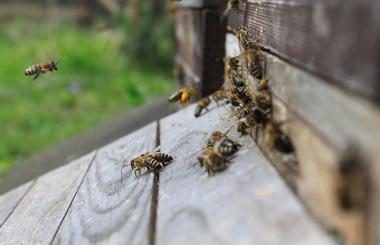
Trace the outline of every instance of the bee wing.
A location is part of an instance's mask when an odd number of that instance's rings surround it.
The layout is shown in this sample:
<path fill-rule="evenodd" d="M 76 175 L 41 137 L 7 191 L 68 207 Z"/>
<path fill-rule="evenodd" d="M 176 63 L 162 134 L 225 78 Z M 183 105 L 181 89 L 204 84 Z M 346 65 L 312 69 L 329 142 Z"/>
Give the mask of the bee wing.
<path fill-rule="evenodd" d="M 173 94 L 169 96 L 168 101 L 168 102 L 172 103 L 177 101 L 180 100 L 182 93 L 183 93 L 182 90 L 179 90 L 173 93 Z"/>
<path fill-rule="evenodd" d="M 150 154 L 156 153 L 160 153 L 161 152 L 160 147 L 160 146 L 156 147 L 155 150 Z"/>

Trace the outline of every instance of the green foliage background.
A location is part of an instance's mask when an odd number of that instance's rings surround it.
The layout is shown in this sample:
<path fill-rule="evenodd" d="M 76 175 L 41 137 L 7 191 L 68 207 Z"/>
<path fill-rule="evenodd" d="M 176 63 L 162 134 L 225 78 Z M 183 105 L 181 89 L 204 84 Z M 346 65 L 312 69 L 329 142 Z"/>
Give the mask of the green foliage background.
<path fill-rule="evenodd" d="M 153 21 L 148 1 L 141 1 L 139 30 L 135 30 L 131 19 L 127 16 L 115 16 L 111 18 L 99 18 L 91 29 L 81 29 L 71 21 L 63 20 L 47 22 L 43 19 L 12 18 L 0 19 L 0 149 L 0 174 L 8 170 L 12 163 L 62 140 L 81 132 L 130 108 L 140 105 L 152 97 L 167 93 L 172 89 L 171 69 L 174 49 L 173 42 L 173 24 L 171 18 L 163 16 L 159 21 Z M 59 71 L 44 75 L 34 81 L 23 74 L 25 68 L 29 65 L 52 59 L 59 59 L 60 63 Z M 99 25 L 104 27 L 99 30 Z"/>

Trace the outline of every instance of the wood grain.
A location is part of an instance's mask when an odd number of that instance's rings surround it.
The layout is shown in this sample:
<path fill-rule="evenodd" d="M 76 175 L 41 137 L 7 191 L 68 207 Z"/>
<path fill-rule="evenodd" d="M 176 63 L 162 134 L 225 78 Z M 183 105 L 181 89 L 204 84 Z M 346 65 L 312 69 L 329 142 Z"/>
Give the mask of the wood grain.
<path fill-rule="evenodd" d="M 228 169 L 210 178 L 205 171 L 199 167 L 197 160 L 206 139 L 213 131 L 218 130 L 224 131 L 236 123 L 226 108 L 213 109 L 208 113 L 195 120 L 193 116 L 193 105 L 160 121 L 161 125 L 160 137 L 162 150 L 176 157 L 174 162 L 161 172 L 157 218 L 157 244 L 276 244 L 330 244 L 331 242 L 304 210 L 302 206 L 260 151 L 250 137 L 239 138 L 234 125 L 229 135 L 244 145 Z"/>
<path fill-rule="evenodd" d="M 68 209 L 89 166 L 93 159 L 95 153 L 93 152 L 65 166 L 59 168 L 37 179 L 36 182 L 22 200 L 4 225 L 0 229 L 0 242 L 6 244 L 48 244 L 53 237 Z"/>
<path fill-rule="evenodd" d="M 258 42 L 271 51 L 292 62 L 327 79 L 327 81 L 374 101 L 380 103 L 380 73 L 378 68 L 380 64 L 380 33 L 378 13 L 380 9 L 380 2 L 368 0 L 359 1 L 351 0 L 347 1 L 339 0 L 296 0 L 292 1 L 272 0 L 251 0 L 246 4 L 240 4 L 240 17 L 238 23 L 248 28 Z"/>
<path fill-rule="evenodd" d="M 34 181 L 30 181 L 30 182 L 24 184 L 0 196 L 0 228 L 8 218 L 9 216 L 14 210 L 25 195 L 30 189 L 31 186 L 33 185 Z"/>
<path fill-rule="evenodd" d="M 95 243 L 112 244 L 148 244 L 148 240 L 150 229 L 150 208 L 152 191 L 153 177 L 151 174 L 145 174 L 136 179 L 132 172 L 129 163 L 133 158 L 141 154 L 154 149 L 156 142 L 156 122 L 146 126 L 98 150 L 97 155 L 76 196 L 70 209 L 61 226 L 53 243 L 56 244 L 91 244 Z M 122 170 L 124 160 L 126 164 Z"/>
<path fill-rule="evenodd" d="M 287 164 L 287 160 L 268 147 L 265 142 L 258 140 L 261 148 L 292 187 L 300 196 L 320 222 L 330 229 L 338 232 L 347 240 L 348 244 L 366 244 L 368 229 L 368 208 L 345 210 L 342 206 L 338 191 L 343 177 L 340 171 L 340 164 L 349 145 L 354 145 L 366 167 L 365 172 L 371 176 L 371 200 L 377 200 L 379 195 L 377 183 L 380 173 L 377 167 L 380 154 L 380 111 L 376 106 L 357 96 L 347 93 L 300 69 L 264 51 L 264 58 L 266 62 L 266 76 L 270 79 L 273 96 L 274 111 L 273 116 L 276 121 L 283 122 L 283 127 L 291 138 L 296 148 L 297 166 Z M 236 38 L 229 33 L 226 38 L 227 54 L 234 56 L 240 53 Z M 368 188 L 364 186 L 358 186 L 360 192 L 367 192 Z M 374 218 L 378 211 L 372 211 L 372 222 L 380 222 Z M 360 201 L 375 207 L 379 205 L 369 203 L 369 199 Z M 255 82 L 250 76 L 251 86 Z"/>

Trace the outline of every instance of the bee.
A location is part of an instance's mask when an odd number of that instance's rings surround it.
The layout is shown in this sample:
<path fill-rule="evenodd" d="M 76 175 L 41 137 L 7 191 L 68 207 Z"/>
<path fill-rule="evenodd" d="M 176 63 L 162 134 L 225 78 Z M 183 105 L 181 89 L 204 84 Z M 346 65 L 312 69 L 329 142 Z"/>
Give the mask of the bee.
<path fill-rule="evenodd" d="M 246 87 L 232 87 L 231 92 L 231 93 L 236 95 L 236 96 L 240 102 L 240 106 L 241 104 L 243 105 L 252 104 L 253 99 L 251 95 L 248 92 Z"/>
<path fill-rule="evenodd" d="M 233 86 L 239 87 L 243 87 L 247 86 L 247 85 L 245 81 L 241 75 L 236 72 L 231 72 L 230 75 L 230 80 Z"/>
<path fill-rule="evenodd" d="M 249 105 L 251 106 L 246 106 L 242 109 L 238 115 L 238 120 L 237 131 L 242 134 L 240 135 L 245 135 L 247 134 L 247 130 L 250 129 L 254 128 L 255 130 L 255 137 L 257 140 L 258 132 L 259 128 L 264 125 L 265 125 L 269 118 L 268 115 L 269 113 L 265 111 L 261 110 L 261 109 L 254 105 Z M 252 137 L 252 132 L 250 134 Z"/>
<path fill-rule="evenodd" d="M 227 95 L 226 91 L 222 88 L 218 90 L 213 93 L 212 93 L 211 97 L 215 102 L 219 107 L 219 102 L 223 100 L 226 100 L 227 99 Z"/>
<path fill-rule="evenodd" d="M 168 101 L 169 103 L 173 103 L 179 101 L 180 104 L 184 104 L 188 103 L 191 97 L 195 95 L 196 91 L 196 88 L 193 86 L 187 86 L 175 92 L 170 96 L 169 95 Z"/>
<path fill-rule="evenodd" d="M 198 100 L 197 104 L 195 108 L 194 115 L 195 117 L 199 117 L 204 109 L 207 111 L 208 111 L 208 106 L 211 102 L 211 100 L 207 97 L 205 97 L 203 98 L 199 100 Z"/>
<path fill-rule="evenodd" d="M 232 91 L 230 89 L 227 93 L 228 102 L 234 107 L 239 107 L 240 105 L 240 100 L 238 95 L 236 95 L 238 94 Z"/>
<path fill-rule="evenodd" d="M 252 39 L 252 38 L 249 32 L 246 28 L 242 27 L 235 31 L 235 35 L 238 40 L 240 50 L 243 52 L 246 50 L 247 50 L 254 47 L 255 45 L 255 43 L 249 40 Z"/>
<path fill-rule="evenodd" d="M 228 0 L 227 6 L 222 16 L 225 18 L 231 9 L 232 10 L 238 10 L 239 4 L 239 3 L 243 1 L 241 0 Z"/>
<path fill-rule="evenodd" d="M 34 80 L 39 77 L 40 74 L 44 74 L 48 72 L 52 72 L 54 70 L 58 70 L 58 67 L 59 61 L 48 61 L 50 62 L 41 63 L 36 65 L 32 65 L 26 68 L 24 74 L 27 76 L 33 76 L 34 74 L 33 80 Z"/>
<path fill-rule="evenodd" d="M 207 171 L 209 176 L 214 174 L 217 171 L 221 171 L 225 169 L 230 161 L 224 158 L 219 154 L 212 148 L 206 148 L 198 158 L 199 163 L 201 167 L 205 167 Z"/>
<path fill-rule="evenodd" d="M 213 132 L 206 142 L 207 147 L 212 147 L 216 144 L 215 143 L 227 137 L 227 133 L 224 133 L 220 131 L 216 131 L 214 132 Z"/>
<path fill-rule="evenodd" d="M 219 153 L 221 156 L 225 157 L 229 157 L 236 153 L 242 146 L 242 145 L 235 141 L 234 141 L 227 137 L 225 137 L 221 140 L 217 141 L 214 147 L 215 152 Z"/>
<path fill-rule="evenodd" d="M 254 99 L 257 106 L 262 110 L 266 112 L 270 112 L 272 107 L 271 94 L 270 92 L 268 82 L 269 84 L 269 80 L 265 79 L 263 79 L 259 81 L 259 82 L 254 95 Z"/>
<path fill-rule="evenodd" d="M 280 125 L 280 124 L 273 122 L 270 123 L 269 122 L 265 129 L 264 140 L 273 148 L 278 151 L 282 153 L 289 154 L 295 151 L 291 140 L 288 135 L 287 135 L 281 130 Z"/>
<path fill-rule="evenodd" d="M 142 154 L 139 156 L 130 161 L 131 168 L 136 177 L 141 175 L 141 170 L 146 169 L 151 171 L 154 170 L 160 170 L 170 162 L 173 160 L 173 157 L 165 153 L 161 153 L 159 147 L 152 152 L 149 152 Z"/>
<path fill-rule="evenodd" d="M 262 79 L 263 75 L 263 58 L 260 49 L 258 45 L 254 44 L 252 47 L 247 49 L 241 53 L 242 58 L 244 61 L 248 74 L 249 74 L 258 79 Z"/>

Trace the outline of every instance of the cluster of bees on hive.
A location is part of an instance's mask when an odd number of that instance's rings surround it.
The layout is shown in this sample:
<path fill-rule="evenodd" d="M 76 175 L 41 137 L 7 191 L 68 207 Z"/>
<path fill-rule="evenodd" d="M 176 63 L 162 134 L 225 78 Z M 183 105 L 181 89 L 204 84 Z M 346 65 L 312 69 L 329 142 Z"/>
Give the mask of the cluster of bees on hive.
<path fill-rule="evenodd" d="M 290 153 L 294 151 L 291 141 L 281 128 L 282 124 L 273 120 L 272 115 L 272 99 L 269 80 L 264 78 L 264 73 L 265 61 L 262 54 L 262 47 L 252 40 L 250 34 L 246 28 L 239 28 L 235 33 L 241 53 L 236 57 L 224 57 L 225 67 L 225 82 L 221 88 L 210 95 L 197 101 L 194 113 L 194 117 L 199 117 L 203 111 L 208 111 L 208 107 L 213 99 L 219 107 L 221 101 L 226 103 L 232 112 L 232 116 L 237 119 L 237 131 L 242 136 L 250 134 L 256 141 L 261 130 L 263 130 L 264 140 L 272 148 L 283 153 Z M 198 159 L 200 166 L 205 167 L 209 175 L 213 175 L 214 172 L 224 170 L 230 162 L 229 158 L 239 150 L 242 145 L 228 137 L 226 133 L 218 131 L 212 133 Z M 178 102 L 185 105 L 197 92 L 197 88 L 192 85 L 188 85 L 172 94 L 168 99 L 170 103 Z M 249 86 L 249 76 L 254 78 L 254 86 Z"/>

